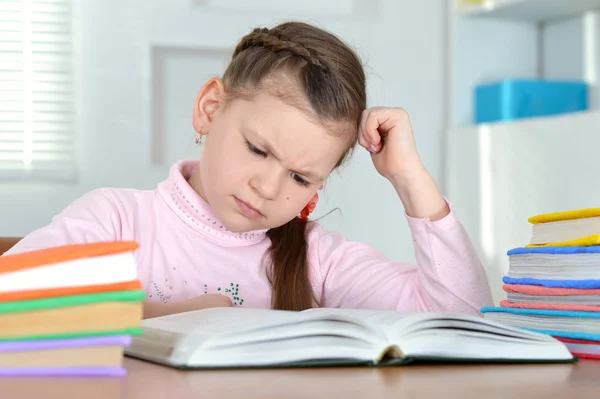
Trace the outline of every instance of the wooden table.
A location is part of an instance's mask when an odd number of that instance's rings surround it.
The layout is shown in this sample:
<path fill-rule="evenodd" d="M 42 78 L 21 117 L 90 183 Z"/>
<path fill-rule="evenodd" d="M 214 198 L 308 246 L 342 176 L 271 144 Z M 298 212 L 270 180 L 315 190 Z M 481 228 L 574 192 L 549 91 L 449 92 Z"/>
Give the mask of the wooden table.
<path fill-rule="evenodd" d="M 575 364 L 539 365 L 469 365 L 409 366 L 389 368 L 337 368 L 217 371 L 180 371 L 132 359 L 126 358 L 125 363 L 129 376 L 121 378 L 0 378 L 0 398 L 28 399 L 79 398 L 83 399 L 158 398 L 182 399 L 189 398 L 262 398 L 401 398 L 538 398 L 551 399 L 600 398 L 600 361 L 581 361 Z"/>

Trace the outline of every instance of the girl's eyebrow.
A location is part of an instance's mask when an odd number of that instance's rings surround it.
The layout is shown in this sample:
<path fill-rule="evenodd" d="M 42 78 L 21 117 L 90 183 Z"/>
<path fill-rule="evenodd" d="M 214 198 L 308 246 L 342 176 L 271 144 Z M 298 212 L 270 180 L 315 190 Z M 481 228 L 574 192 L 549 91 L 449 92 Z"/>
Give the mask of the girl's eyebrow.
<path fill-rule="evenodd" d="M 326 179 L 325 178 L 314 172 L 306 170 L 305 171 L 297 170 L 292 171 L 312 180 L 319 181 L 323 181 Z M 264 149 L 279 161 L 280 159 L 276 154 L 271 146 L 268 142 L 264 141 L 263 143 Z"/>
<path fill-rule="evenodd" d="M 276 153 L 273 148 L 262 136 L 252 129 L 248 129 L 247 131 L 256 137 L 260 138 L 262 142 L 261 144 L 264 148 L 264 150 L 271 154 L 274 158 L 280 161 L 280 157 Z M 326 179 L 317 173 L 307 170 L 303 171 L 299 170 L 295 170 L 294 172 L 299 174 L 312 180 L 319 181 L 323 181 Z"/>
<path fill-rule="evenodd" d="M 312 180 L 319 181 L 323 181 L 326 179 L 325 178 L 316 173 L 308 171 L 303 171 L 297 170 L 295 172 Z"/>

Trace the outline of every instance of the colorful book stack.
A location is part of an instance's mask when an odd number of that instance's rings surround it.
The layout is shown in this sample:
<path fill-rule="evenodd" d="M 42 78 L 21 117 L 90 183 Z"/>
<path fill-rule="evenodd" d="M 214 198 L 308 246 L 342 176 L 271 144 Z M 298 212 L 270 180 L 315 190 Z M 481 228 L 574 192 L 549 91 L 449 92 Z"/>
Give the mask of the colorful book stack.
<path fill-rule="evenodd" d="M 124 347 L 130 344 L 132 335 L 141 334 L 142 302 L 145 297 L 137 276 L 137 266 L 132 252 L 139 246 L 134 242 L 104 242 L 56 247 L 0 257 L 0 375 L 8 376 L 25 375 L 91 375 L 124 376 L 123 359 Z"/>
<path fill-rule="evenodd" d="M 508 251 L 509 263 L 509 273 L 503 279 L 503 288 L 507 293 L 507 299 L 500 302 L 500 307 L 488 307 L 481 310 L 486 318 L 519 327 L 549 334 L 564 342 L 573 354 L 582 358 L 600 359 L 600 207 L 539 215 L 528 219 L 532 226 L 532 238 L 528 245 Z"/>

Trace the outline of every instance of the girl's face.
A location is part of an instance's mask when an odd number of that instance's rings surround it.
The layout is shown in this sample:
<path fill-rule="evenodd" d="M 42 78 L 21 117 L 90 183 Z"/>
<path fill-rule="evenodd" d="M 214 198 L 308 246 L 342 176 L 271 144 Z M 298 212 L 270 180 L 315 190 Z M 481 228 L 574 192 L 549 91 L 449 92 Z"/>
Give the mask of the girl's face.
<path fill-rule="evenodd" d="M 216 215 L 229 230 L 236 232 L 275 228 L 284 224 L 296 217 L 311 199 L 324 182 L 335 166 L 347 145 L 347 137 L 332 134 L 324 127 L 317 124 L 303 111 L 267 93 L 259 94 L 250 99 L 234 99 L 224 104 L 221 81 L 216 80 L 208 83 L 199 94 L 194 113 L 193 122 L 197 131 L 207 134 L 205 146 L 198 171 L 190 179 L 190 184 L 211 206 Z"/>

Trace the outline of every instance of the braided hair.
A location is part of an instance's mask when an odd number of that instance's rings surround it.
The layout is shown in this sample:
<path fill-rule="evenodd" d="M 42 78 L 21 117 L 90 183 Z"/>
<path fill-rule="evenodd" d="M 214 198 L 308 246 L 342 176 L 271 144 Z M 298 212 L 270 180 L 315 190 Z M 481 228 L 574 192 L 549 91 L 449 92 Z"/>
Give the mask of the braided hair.
<path fill-rule="evenodd" d="M 292 55 L 300 58 L 312 65 L 320 67 L 321 63 L 317 56 L 301 44 L 292 41 L 283 34 L 280 29 L 275 28 L 272 33 L 268 28 L 256 28 L 249 34 L 245 36 L 237 46 L 233 54 L 234 58 L 243 51 L 253 47 L 262 47 L 269 49 L 275 53 L 286 52 L 286 55 Z"/>

